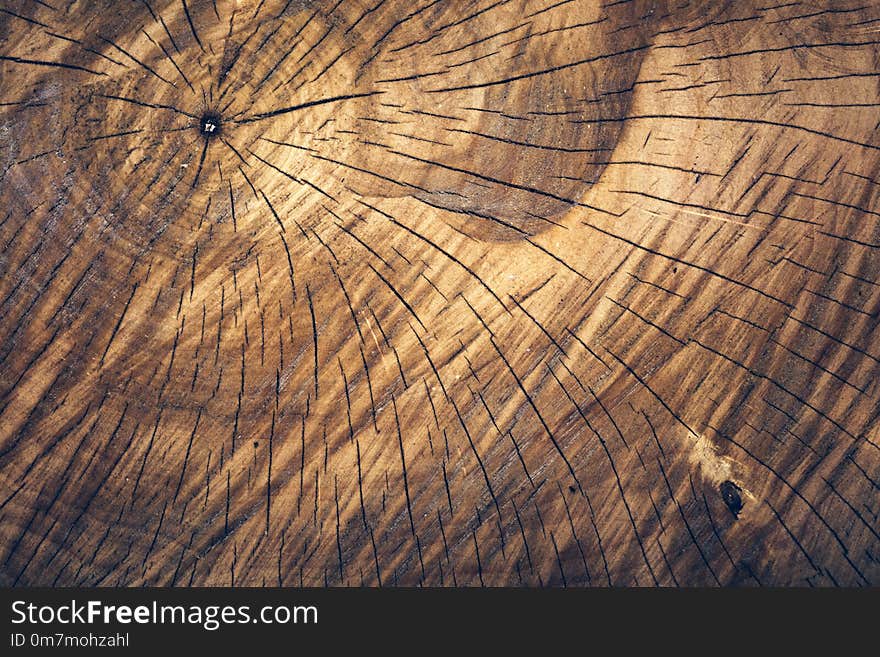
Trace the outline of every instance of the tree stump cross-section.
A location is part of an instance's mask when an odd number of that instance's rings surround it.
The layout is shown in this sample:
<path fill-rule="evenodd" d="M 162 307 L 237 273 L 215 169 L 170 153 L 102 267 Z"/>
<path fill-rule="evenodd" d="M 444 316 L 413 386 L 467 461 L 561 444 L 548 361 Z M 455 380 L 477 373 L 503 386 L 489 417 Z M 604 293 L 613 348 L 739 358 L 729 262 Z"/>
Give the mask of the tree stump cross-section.
<path fill-rule="evenodd" d="M 854 1 L 438 0 L 0 0 L 0 583 L 5 585 L 562 586 L 748 585 L 861 586 L 880 583 L 880 4 Z"/>

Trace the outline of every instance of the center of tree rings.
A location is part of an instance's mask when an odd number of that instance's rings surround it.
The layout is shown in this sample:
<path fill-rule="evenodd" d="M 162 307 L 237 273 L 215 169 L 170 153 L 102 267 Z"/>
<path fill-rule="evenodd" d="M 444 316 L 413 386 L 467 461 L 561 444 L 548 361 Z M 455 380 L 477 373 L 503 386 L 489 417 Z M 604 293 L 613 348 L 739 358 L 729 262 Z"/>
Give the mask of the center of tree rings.
<path fill-rule="evenodd" d="M 199 122 L 199 130 L 201 135 L 206 138 L 211 138 L 219 135 L 221 130 L 221 120 L 219 114 L 212 112 L 205 112 L 202 116 Z"/>

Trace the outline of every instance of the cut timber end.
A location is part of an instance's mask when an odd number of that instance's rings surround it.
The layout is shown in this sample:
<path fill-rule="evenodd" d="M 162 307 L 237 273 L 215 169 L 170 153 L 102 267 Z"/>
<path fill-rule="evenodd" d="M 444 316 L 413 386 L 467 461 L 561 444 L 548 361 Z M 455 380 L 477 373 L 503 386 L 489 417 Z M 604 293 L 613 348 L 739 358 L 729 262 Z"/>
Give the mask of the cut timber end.
<path fill-rule="evenodd" d="M 0 25 L 0 585 L 621 585 L 860 585 L 879 584 L 880 370 L 880 155 L 875 2 L 811 0 L 799 3 L 533 0 L 459 2 L 222 0 L 45 3 L 9 0 Z"/>

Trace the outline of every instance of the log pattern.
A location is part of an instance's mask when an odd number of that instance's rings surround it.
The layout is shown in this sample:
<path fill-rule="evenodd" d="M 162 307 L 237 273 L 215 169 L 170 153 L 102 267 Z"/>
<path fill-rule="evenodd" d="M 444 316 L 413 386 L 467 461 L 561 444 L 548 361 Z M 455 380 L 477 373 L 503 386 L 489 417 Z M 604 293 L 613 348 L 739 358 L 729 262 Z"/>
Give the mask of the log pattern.
<path fill-rule="evenodd" d="M 0 583 L 6 585 L 345 585 L 570 586 L 739 585 L 860 586 L 880 583 L 880 332 L 880 6 L 872 0 L 619 1 L 565 0 L 1 0 L 0 19 Z"/>

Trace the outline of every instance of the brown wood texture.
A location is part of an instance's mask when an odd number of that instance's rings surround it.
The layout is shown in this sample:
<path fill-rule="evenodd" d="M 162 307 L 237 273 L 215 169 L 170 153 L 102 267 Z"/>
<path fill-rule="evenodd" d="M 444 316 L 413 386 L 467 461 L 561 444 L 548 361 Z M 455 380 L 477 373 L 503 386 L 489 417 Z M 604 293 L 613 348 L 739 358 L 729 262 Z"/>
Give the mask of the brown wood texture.
<path fill-rule="evenodd" d="M 821 1 L 361 0 L 2 0 L 0 18 L 0 580 L 4 585 L 855 585 L 880 584 L 878 374 L 880 370 L 880 5 L 874 0 Z"/>

